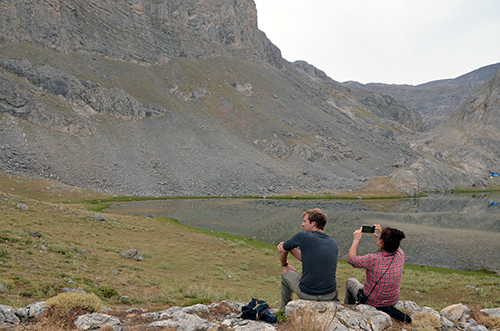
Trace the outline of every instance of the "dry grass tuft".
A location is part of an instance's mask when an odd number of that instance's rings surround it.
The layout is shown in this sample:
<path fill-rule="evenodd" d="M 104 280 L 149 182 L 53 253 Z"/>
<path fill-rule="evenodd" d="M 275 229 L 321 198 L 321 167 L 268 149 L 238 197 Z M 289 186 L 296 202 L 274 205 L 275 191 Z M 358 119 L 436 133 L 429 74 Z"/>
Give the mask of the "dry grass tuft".
<path fill-rule="evenodd" d="M 415 327 L 415 330 L 422 331 L 433 331 L 438 330 L 441 326 L 441 322 L 439 317 L 433 314 L 424 312 L 422 313 L 417 314 L 411 318 L 413 319 L 412 323 L 412 326 Z"/>
<path fill-rule="evenodd" d="M 101 331 L 114 331 L 113 327 L 108 325 L 106 326 L 105 326 L 99 329 Z"/>
<path fill-rule="evenodd" d="M 500 328 L 500 317 L 489 316 L 485 314 L 478 310 L 474 309 L 473 312 L 473 316 L 476 321 L 481 325 L 485 326 L 488 330 L 499 330 Z"/>
<path fill-rule="evenodd" d="M 47 312 L 47 316 L 49 319 L 60 320 L 70 320 L 77 317 L 76 313 L 97 312 L 102 312 L 102 300 L 94 294 L 66 292 L 53 297 L 46 301 Z"/>
<path fill-rule="evenodd" d="M 48 330 L 53 331 L 76 330 L 75 323 L 78 317 L 85 314 L 90 312 L 86 310 L 81 308 L 74 308 L 68 311 L 67 311 L 59 306 L 53 306 L 48 308 L 41 321 L 37 325 L 35 330 Z"/>
<path fill-rule="evenodd" d="M 46 302 L 47 311 L 33 330 L 61 331 L 66 330 L 72 330 L 76 329 L 74 324 L 78 317 L 87 313 L 100 312 L 102 311 L 102 300 L 94 294 L 76 293 L 69 292 L 67 293 L 63 293 L 49 299 Z"/>
<path fill-rule="evenodd" d="M 332 312 L 330 311 L 328 312 L 322 313 L 307 311 L 301 311 L 296 313 L 292 315 L 285 321 L 283 329 L 291 331 L 325 331 L 329 330 L 331 326 L 335 319 L 337 311 Z"/>

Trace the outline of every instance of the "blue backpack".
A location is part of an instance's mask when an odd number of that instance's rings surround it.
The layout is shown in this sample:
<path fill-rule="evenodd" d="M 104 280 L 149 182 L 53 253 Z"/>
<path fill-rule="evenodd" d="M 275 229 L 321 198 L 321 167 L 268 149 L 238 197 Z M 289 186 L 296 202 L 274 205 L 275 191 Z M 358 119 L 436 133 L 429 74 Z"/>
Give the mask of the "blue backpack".
<path fill-rule="evenodd" d="M 242 307 L 242 318 L 247 319 L 259 321 L 263 321 L 269 323 L 277 323 L 277 317 L 272 314 L 269 310 L 269 306 L 265 301 L 259 300 L 252 298 L 252 301 L 245 306 Z"/>

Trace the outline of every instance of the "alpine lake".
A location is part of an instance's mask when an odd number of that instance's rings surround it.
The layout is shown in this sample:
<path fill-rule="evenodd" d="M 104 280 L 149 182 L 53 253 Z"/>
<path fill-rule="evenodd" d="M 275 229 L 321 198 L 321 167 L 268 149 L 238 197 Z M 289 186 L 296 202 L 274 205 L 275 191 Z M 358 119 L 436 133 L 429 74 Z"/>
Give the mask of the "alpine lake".
<path fill-rule="evenodd" d="M 345 259 L 353 238 L 353 232 L 363 225 L 379 224 L 383 227 L 389 226 L 402 230 L 406 236 L 401 245 L 406 255 L 406 263 L 416 265 L 464 270 L 481 270 L 500 271 L 500 204 L 500 192 L 468 194 L 430 194 L 424 197 L 397 199 L 360 199 L 354 200 L 332 199 L 318 199 L 240 198 L 176 199 L 133 201 L 112 203 L 109 209 L 114 213 L 173 218 L 184 224 L 217 232 L 224 232 L 255 239 L 275 245 L 290 238 L 297 232 L 301 231 L 302 213 L 310 208 L 320 208 L 327 214 L 328 222 L 324 230 L 339 244 L 339 259 Z M 375 235 L 364 234 L 358 249 L 359 255 L 375 252 L 377 248 Z"/>

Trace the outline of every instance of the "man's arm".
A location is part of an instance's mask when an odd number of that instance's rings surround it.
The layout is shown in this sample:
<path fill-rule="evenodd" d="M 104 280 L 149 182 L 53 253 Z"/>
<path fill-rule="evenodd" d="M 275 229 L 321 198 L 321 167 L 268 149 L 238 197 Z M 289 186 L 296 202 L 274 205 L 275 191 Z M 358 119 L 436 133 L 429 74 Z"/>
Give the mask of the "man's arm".
<path fill-rule="evenodd" d="M 302 261 L 301 258 L 301 251 L 299 249 L 295 248 L 290 251 L 290 252 L 297 260 L 301 262 Z"/>
<path fill-rule="evenodd" d="M 296 268 L 291 265 L 287 263 L 287 258 L 289 251 L 283 249 L 283 242 L 281 242 L 277 247 L 279 254 L 279 258 L 280 262 L 284 269 L 286 275 L 289 270 L 297 271 L 296 270 Z M 291 251 L 293 256 L 295 256 L 293 252 L 294 250 L 298 251 L 296 248 Z M 298 256 L 301 257 L 300 250 Z M 297 254 L 297 252 L 294 253 Z"/>
<path fill-rule="evenodd" d="M 287 253 L 290 252 L 297 260 L 301 262 L 301 252 L 299 249 L 295 248 L 290 251 L 286 251 Z M 277 246 L 279 254 L 280 253 L 283 251 L 285 251 L 283 247 L 283 242 L 282 242 Z M 285 258 L 285 263 L 282 263 L 283 264 L 287 263 L 286 262 L 286 255 Z M 280 257 L 280 260 L 282 262 L 281 259 Z"/>
<path fill-rule="evenodd" d="M 280 243 L 280 245 L 278 245 L 279 259 L 282 266 L 286 265 L 287 263 L 287 258 L 289 251 L 284 250 L 282 247 L 282 243 Z M 281 250 L 279 246 L 281 245 Z"/>
<path fill-rule="evenodd" d="M 292 254 L 292 256 L 301 262 L 302 262 L 302 253 L 299 249 L 295 248 L 290 251 L 286 251 L 283 247 L 283 242 L 280 242 L 278 245 L 278 251 L 280 254 L 280 260 L 281 264 L 286 264 L 286 259 L 288 255 L 288 253 Z M 281 254 L 284 250 L 287 254 L 284 256 L 284 260 L 282 260 Z"/>

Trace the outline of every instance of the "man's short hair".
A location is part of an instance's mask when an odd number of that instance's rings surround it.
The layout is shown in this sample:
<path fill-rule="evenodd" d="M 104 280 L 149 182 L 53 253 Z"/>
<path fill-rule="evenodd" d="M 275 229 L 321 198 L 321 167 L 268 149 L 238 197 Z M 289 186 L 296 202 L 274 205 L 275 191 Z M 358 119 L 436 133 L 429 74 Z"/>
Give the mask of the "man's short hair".
<path fill-rule="evenodd" d="M 327 216 L 322 210 L 318 208 L 314 208 L 306 211 L 303 213 L 302 217 L 305 217 L 305 215 L 308 215 L 308 219 L 310 223 L 315 222 L 316 222 L 316 227 L 319 229 L 323 230 L 327 222 Z"/>

